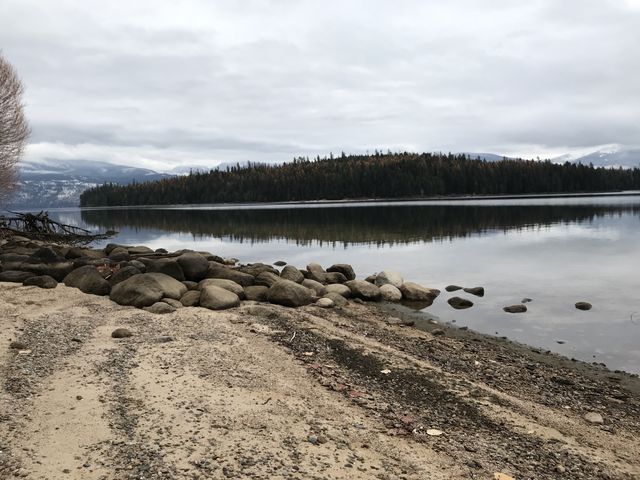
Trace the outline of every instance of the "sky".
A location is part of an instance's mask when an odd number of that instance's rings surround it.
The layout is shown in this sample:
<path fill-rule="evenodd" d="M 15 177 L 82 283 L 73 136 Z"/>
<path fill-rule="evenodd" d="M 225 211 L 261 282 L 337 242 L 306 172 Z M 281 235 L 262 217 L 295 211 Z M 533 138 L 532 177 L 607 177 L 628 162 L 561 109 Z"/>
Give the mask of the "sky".
<path fill-rule="evenodd" d="M 182 166 L 215 166 L 221 162 L 250 161 L 288 161 L 294 157 L 393 150 L 461 152 L 486 152 L 527 157 L 543 157 L 591 151 L 603 145 L 640 146 L 640 0 L 386 0 L 185 0 L 181 1 L 3 0 L 0 4 L 0 48 L 24 81 L 26 111 L 33 133 L 24 158 L 32 160 L 93 160 L 165 170 Z"/>

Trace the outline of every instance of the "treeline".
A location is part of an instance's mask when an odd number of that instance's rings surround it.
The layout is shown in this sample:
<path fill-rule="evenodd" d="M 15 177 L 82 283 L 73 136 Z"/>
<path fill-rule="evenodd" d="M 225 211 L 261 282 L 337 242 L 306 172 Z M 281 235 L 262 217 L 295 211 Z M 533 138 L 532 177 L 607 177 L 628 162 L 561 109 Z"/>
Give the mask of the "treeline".
<path fill-rule="evenodd" d="M 265 202 L 381 198 L 412 198 L 451 195 L 488 195 L 611 191 L 640 189 L 640 170 L 607 169 L 577 164 L 554 164 L 549 161 L 509 160 L 490 162 L 461 155 L 424 153 L 418 154 L 404 152 L 368 155 L 353 155 L 312 160 L 302 158 L 280 165 L 249 164 L 245 167 L 233 167 L 225 171 L 213 170 L 207 173 L 196 172 L 186 176 L 170 178 L 154 182 L 125 185 L 107 184 L 87 190 L 80 196 L 81 206 L 161 205 L 176 204 Z"/>

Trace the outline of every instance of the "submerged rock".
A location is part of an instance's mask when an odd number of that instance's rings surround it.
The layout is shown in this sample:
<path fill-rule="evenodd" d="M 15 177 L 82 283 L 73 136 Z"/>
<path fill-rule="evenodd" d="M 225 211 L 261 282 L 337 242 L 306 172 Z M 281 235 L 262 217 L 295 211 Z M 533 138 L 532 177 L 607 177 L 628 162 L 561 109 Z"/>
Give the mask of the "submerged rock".
<path fill-rule="evenodd" d="M 578 302 L 575 304 L 575 308 L 581 310 L 586 311 L 591 309 L 592 307 L 592 305 L 590 303 L 586 302 Z"/>
<path fill-rule="evenodd" d="M 483 297 L 485 293 L 484 287 L 472 287 L 470 288 L 463 288 L 464 292 L 480 297 Z"/>
<path fill-rule="evenodd" d="M 409 301 L 422 302 L 432 301 L 434 299 L 439 295 L 440 291 L 435 289 L 430 289 L 413 282 L 404 282 L 400 288 L 404 299 Z"/>
<path fill-rule="evenodd" d="M 456 291 L 463 289 L 463 287 L 456 285 L 450 285 L 444 288 L 447 292 L 451 292 Z"/>
<path fill-rule="evenodd" d="M 509 306 L 503 308 L 503 312 L 504 311 L 508 313 L 523 313 L 527 311 L 527 307 L 525 305 L 521 304 L 518 304 Z"/>
<path fill-rule="evenodd" d="M 459 297 L 453 297 L 449 299 L 448 298 L 447 302 L 449 305 L 455 309 L 466 309 L 472 307 L 474 304 L 470 300 Z"/>

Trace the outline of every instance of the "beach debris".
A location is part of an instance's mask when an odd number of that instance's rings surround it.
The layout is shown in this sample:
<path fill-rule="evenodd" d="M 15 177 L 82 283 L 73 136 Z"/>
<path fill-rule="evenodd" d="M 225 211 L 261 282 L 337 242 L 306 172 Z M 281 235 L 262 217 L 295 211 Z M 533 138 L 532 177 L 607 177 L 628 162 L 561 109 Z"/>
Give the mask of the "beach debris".
<path fill-rule="evenodd" d="M 500 472 L 495 472 L 494 475 L 494 480 L 515 480 L 515 478 L 508 475 L 504 473 Z"/>
<path fill-rule="evenodd" d="M 438 429 L 427 429 L 426 432 L 427 435 L 432 436 L 439 436 L 443 435 L 444 432 Z"/>
<path fill-rule="evenodd" d="M 386 375 L 387 375 L 391 373 L 391 370 L 388 369 L 384 369 L 379 372 Z"/>

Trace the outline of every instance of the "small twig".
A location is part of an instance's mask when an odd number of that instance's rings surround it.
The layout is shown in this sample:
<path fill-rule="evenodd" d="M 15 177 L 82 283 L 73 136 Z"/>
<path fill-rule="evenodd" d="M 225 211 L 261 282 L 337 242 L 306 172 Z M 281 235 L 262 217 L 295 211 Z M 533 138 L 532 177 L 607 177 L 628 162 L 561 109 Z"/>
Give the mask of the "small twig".
<path fill-rule="evenodd" d="M 270 402 L 272 398 L 270 396 L 266 401 L 261 404 L 264 405 L 265 405 Z"/>
<path fill-rule="evenodd" d="M 294 339 L 296 337 L 296 333 L 295 330 L 290 340 L 289 341 L 290 344 Z"/>

